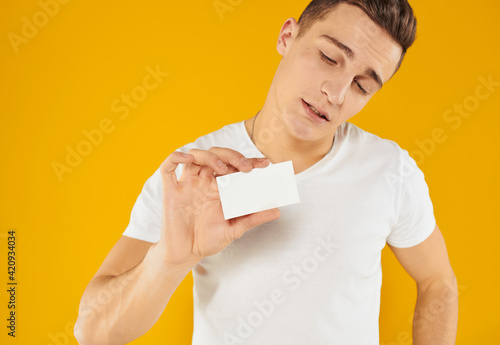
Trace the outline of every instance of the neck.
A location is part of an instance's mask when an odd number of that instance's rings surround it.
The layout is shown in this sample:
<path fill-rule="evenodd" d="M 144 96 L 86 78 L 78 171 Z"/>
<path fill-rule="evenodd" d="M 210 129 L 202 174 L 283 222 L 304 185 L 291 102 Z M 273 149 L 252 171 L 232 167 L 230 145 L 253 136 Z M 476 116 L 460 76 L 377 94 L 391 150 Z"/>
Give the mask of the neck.
<path fill-rule="evenodd" d="M 322 140 L 312 141 L 303 140 L 292 134 L 286 124 L 271 113 L 266 113 L 263 108 L 257 115 L 244 121 L 248 133 L 252 138 L 252 125 L 254 127 L 252 140 L 261 153 L 270 159 L 272 164 L 291 160 L 296 174 L 304 170 L 313 165 L 324 157 L 331 150 L 334 137 L 323 138 Z"/>

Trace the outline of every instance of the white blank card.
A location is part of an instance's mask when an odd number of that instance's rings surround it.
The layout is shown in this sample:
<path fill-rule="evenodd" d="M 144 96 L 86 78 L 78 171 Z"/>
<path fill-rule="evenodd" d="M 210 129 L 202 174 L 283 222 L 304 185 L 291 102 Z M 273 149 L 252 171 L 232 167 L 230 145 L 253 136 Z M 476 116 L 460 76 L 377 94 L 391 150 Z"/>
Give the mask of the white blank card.
<path fill-rule="evenodd" d="M 292 161 L 288 161 L 275 164 L 270 163 L 266 168 L 255 168 L 248 172 L 238 172 L 222 176 L 216 177 L 220 197 L 225 220 L 236 217 L 277 207 L 298 203 L 300 202 L 293 168 Z"/>

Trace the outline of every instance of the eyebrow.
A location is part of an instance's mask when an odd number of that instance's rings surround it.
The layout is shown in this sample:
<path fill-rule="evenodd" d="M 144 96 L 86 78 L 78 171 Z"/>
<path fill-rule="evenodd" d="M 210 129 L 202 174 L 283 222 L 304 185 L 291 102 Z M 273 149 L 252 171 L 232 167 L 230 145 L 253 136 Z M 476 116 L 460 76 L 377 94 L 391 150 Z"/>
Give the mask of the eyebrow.
<path fill-rule="evenodd" d="M 325 34 L 318 36 L 321 38 L 325 39 L 330 42 L 332 43 L 345 53 L 348 59 L 352 59 L 354 56 L 354 52 L 349 47 L 345 45 L 335 38 Z M 371 78 L 378 84 L 381 89 L 383 85 L 382 79 L 380 77 L 372 68 L 368 68 L 365 72 L 365 74 L 369 76 Z"/>

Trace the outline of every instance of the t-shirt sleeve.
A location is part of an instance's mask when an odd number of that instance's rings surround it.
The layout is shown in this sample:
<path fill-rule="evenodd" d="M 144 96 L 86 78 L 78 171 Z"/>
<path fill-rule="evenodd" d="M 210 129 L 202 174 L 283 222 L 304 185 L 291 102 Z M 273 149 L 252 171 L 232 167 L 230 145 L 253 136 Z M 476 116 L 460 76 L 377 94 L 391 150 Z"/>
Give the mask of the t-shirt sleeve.
<path fill-rule="evenodd" d="M 162 206 L 162 201 L 163 185 L 162 183 L 160 169 L 158 168 L 151 177 L 148 178 L 143 187 L 141 192 L 137 198 L 135 203 L 132 209 L 129 223 L 122 235 L 137 239 L 143 240 L 149 242 L 155 243 L 159 241 L 161 232 Z"/>
<path fill-rule="evenodd" d="M 423 173 L 417 165 L 414 159 L 410 156 L 406 150 L 401 150 L 401 162 L 398 174 L 400 178 L 399 189 L 397 193 L 399 196 L 397 206 L 397 220 L 395 224 L 391 229 L 390 233 L 386 240 L 391 246 L 402 248 L 414 246 L 424 241 L 433 231 L 436 225 L 436 221 L 434 216 L 433 205 L 429 194 L 429 190 Z"/>
<path fill-rule="evenodd" d="M 132 209 L 129 224 L 121 235 L 154 243 L 159 242 L 161 235 L 161 229 L 163 198 L 163 182 L 161 176 L 160 165 L 153 174 L 146 181 Z M 189 143 L 184 146 L 176 149 L 175 151 L 187 153 L 190 148 L 196 147 L 194 143 Z M 180 164 L 175 168 L 175 173 L 178 180 L 181 176 L 184 164 Z"/>

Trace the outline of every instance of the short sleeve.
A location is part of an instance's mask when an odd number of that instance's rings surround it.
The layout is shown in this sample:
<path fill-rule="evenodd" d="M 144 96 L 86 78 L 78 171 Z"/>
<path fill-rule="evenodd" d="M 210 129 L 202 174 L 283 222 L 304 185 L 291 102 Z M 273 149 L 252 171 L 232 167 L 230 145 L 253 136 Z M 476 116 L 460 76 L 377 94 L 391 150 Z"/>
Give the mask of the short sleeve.
<path fill-rule="evenodd" d="M 161 230 L 162 204 L 162 194 L 163 190 L 160 169 L 158 168 L 151 177 L 147 179 L 132 209 L 129 223 L 122 235 L 154 243 L 158 242 L 160 238 Z"/>
<path fill-rule="evenodd" d="M 429 194 L 429 190 L 423 173 L 417 165 L 414 159 L 410 156 L 406 150 L 401 150 L 401 161 L 399 171 L 400 182 L 399 184 L 397 212 L 397 220 L 395 224 L 391 229 L 390 233 L 386 240 L 391 246 L 402 248 L 414 246 L 424 241 L 433 231 L 436 225 L 436 221 L 434 216 L 433 205 Z"/>

